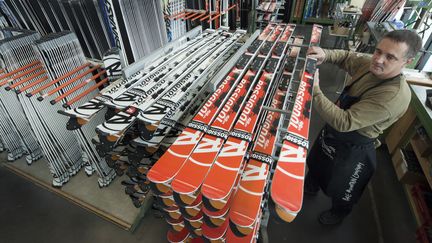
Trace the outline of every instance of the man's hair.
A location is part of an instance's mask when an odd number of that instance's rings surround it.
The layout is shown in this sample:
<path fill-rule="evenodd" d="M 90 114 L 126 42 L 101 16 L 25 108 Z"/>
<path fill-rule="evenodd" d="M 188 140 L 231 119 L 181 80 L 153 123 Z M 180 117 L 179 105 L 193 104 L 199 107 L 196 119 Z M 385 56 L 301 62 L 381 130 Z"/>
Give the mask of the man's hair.
<path fill-rule="evenodd" d="M 386 38 L 399 43 L 402 42 L 407 44 L 408 48 L 408 49 L 405 55 L 406 58 L 412 58 L 416 56 L 416 55 L 420 50 L 422 46 L 422 41 L 419 35 L 413 31 L 404 29 L 402 30 L 396 30 L 389 32 L 386 33 L 382 38 L 382 39 Z"/>

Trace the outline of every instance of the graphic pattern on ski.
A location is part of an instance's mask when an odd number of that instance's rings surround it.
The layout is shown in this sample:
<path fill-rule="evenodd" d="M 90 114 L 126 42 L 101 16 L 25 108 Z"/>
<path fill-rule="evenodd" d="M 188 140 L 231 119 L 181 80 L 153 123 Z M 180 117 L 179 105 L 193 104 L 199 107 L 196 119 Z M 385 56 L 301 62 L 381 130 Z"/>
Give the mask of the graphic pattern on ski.
<path fill-rule="evenodd" d="M 257 54 L 258 50 L 262 45 L 264 41 L 268 38 L 276 25 L 269 25 L 258 38 L 251 44 L 250 51 L 241 56 L 239 60 L 216 90 L 203 106 L 179 137 L 161 158 L 155 164 L 149 172 L 147 176 L 151 182 L 155 193 L 165 192 L 171 190 L 169 185 L 164 186 L 163 183 L 170 183 L 203 136 L 209 125 L 216 117 L 221 109 L 221 107 L 226 101 L 228 96 L 233 92 L 234 88 L 240 81 L 247 68 L 250 64 L 253 57 Z"/>
<path fill-rule="evenodd" d="M 219 200 L 228 198 L 229 194 L 234 186 L 234 182 L 240 171 L 244 162 L 244 158 L 251 142 L 262 110 L 261 108 L 269 93 L 271 93 L 271 87 L 276 76 L 274 72 L 278 69 L 286 50 L 288 41 L 294 30 L 294 26 L 288 25 L 279 41 L 273 50 L 272 56 L 269 60 L 261 76 L 259 81 L 238 120 L 235 126 L 205 180 L 200 190 L 206 198 L 212 200 Z M 224 181 L 219 179 L 224 177 Z"/>
<path fill-rule="evenodd" d="M 271 188 L 271 196 L 276 205 L 276 211 L 281 218 L 289 222 L 293 220 L 301 209 L 303 198 L 303 189 L 307 152 L 309 144 L 309 129 L 312 101 L 312 97 L 314 76 L 316 69 L 316 60 L 311 58 L 307 58 L 302 76 L 287 129 L 287 133 L 284 139 L 279 158 L 273 177 Z M 313 26 L 311 41 L 310 45 L 318 45 L 321 37 L 322 27 L 317 25 Z"/>
<path fill-rule="evenodd" d="M 171 184 L 172 188 L 175 192 L 174 196 L 178 194 L 183 197 L 182 202 L 188 204 L 194 199 L 199 192 L 199 188 L 209 171 L 233 127 L 235 122 L 242 112 L 249 96 L 256 87 L 258 93 L 265 82 L 259 80 L 262 70 L 265 66 L 267 60 L 271 55 L 271 51 L 273 47 L 277 42 L 286 26 L 279 25 L 269 39 L 265 43 L 261 52 L 254 60 L 250 68 L 243 79 L 229 99 L 216 119 L 210 126 L 205 135 L 187 160 L 174 179 Z M 247 146 L 240 146 L 240 148 L 226 148 L 229 150 L 233 149 L 232 153 L 246 153 Z M 242 145 L 246 145 L 245 141 Z"/>

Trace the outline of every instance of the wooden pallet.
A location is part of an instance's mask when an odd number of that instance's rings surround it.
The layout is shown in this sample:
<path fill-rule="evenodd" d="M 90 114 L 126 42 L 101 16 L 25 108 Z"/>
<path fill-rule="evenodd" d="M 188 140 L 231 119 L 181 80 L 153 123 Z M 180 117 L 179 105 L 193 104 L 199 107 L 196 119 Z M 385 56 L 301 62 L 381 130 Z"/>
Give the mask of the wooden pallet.
<path fill-rule="evenodd" d="M 134 207 L 130 198 L 124 192 L 124 186 L 120 184 L 124 178 L 117 178 L 107 187 L 103 188 L 99 188 L 97 181 L 97 175 L 87 176 L 83 170 L 82 170 L 74 176 L 61 188 L 56 188 L 51 185 L 52 176 L 49 171 L 47 163 L 43 158 L 28 166 L 23 158 L 11 163 L 5 162 L 3 166 L 16 174 L 25 178 L 39 186 L 65 198 L 77 205 L 113 223 L 126 230 L 133 232 L 137 227 L 144 216 L 151 206 L 153 201 L 153 198 L 150 193 L 140 209 Z M 5 152 L 0 155 L 0 161 L 6 161 L 6 154 Z"/>

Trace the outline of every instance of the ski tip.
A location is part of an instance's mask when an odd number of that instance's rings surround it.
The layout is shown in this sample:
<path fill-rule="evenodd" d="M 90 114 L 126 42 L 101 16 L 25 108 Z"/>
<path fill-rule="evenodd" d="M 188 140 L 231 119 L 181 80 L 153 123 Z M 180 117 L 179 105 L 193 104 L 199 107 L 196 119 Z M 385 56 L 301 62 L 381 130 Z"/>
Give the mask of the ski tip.
<path fill-rule="evenodd" d="M 241 227 L 239 227 L 230 220 L 229 221 L 229 227 L 231 231 L 235 236 L 240 237 L 244 237 L 246 236 L 253 231 L 253 228 L 251 232 L 249 229 L 248 229 Z"/>
<path fill-rule="evenodd" d="M 279 205 L 275 205 L 275 209 L 276 213 L 283 221 L 287 222 L 291 222 L 296 218 L 297 214 L 297 212 L 293 212 L 293 211 L 286 210 Z"/>

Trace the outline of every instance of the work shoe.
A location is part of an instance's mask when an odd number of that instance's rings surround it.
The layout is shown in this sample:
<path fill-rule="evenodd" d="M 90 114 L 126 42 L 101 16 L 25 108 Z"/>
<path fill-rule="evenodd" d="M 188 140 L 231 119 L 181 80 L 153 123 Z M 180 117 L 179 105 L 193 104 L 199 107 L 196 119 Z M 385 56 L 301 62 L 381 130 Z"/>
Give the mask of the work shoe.
<path fill-rule="evenodd" d="M 335 213 L 331 210 L 326 210 L 328 211 L 325 211 L 319 215 L 318 220 L 321 224 L 326 225 L 335 225 L 341 223 L 344 219 L 346 215 L 339 214 Z"/>

